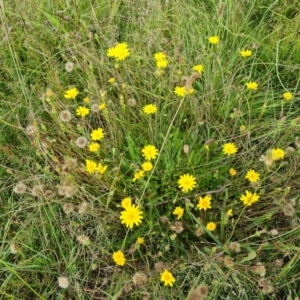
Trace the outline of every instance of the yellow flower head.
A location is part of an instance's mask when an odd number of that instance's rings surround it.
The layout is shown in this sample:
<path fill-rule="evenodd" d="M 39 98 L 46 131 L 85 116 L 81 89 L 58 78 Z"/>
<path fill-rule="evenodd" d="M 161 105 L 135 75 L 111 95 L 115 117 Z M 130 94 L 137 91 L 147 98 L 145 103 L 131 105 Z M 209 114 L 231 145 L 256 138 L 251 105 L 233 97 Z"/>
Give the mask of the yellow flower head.
<path fill-rule="evenodd" d="M 207 230 L 212 231 L 214 231 L 216 229 L 216 225 L 215 222 L 209 222 L 209 224 L 208 222 L 206 226 Z"/>
<path fill-rule="evenodd" d="M 89 97 L 85 97 L 83 100 L 84 103 L 89 104 L 90 102 L 90 98 Z"/>
<path fill-rule="evenodd" d="M 95 172 L 97 169 L 97 163 L 91 160 L 87 159 L 86 160 L 86 171 L 91 174 L 95 173 Z"/>
<path fill-rule="evenodd" d="M 237 173 L 235 169 L 234 168 L 230 168 L 229 170 L 229 174 L 232 176 L 235 176 Z"/>
<path fill-rule="evenodd" d="M 283 95 L 284 99 L 288 101 L 292 99 L 293 97 L 292 93 L 288 92 L 285 92 Z"/>
<path fill-rule="evenodd" d="M 138 225 L 137 226 L 141 224 L 143 218 L 143 214 L 139 207 L 135 205 L 131 205 L 133 206 L 128 207 L 124 210 L 121 212 L 120 219 L 122 224 L 125 224 L 126 227 L 132 229 L 134 225 Z"/>
<path fill-rule="evenodd" d="M 134 173 L 134 177 L 132 181 L 134 182 L 139 179 L 143 177 L 144 177 L 145 173 L 145 171 L 143 170 L 139 170 L 141 171 L 136 171 L 138 172 Z"/>
<path fill-rule="evenodd" d="M 175 95 L 176 95 L 180 97 L 184 97 L 187 93 L 185 86 L 183 87 L 176 86 L 174 90 Z"/>
<path fill-rule="evenodd" d="M 69 99 L 75 99 L 76 97 L 79 93 L 80 92 L 76 89 L 78 88 L 72 88 L 74 89 L 70 89 L 66 91 L 65 90 L 64 97 L 64 98 Z"/>
<path fill-rule="evenodd" d="M 172 274 L 172 273 L 165 269 L 160 275 L 160 279 L 164 284 L 166 286 L 173 286 L 173 285 L 175 282 L 176 281 L 173 275 Z"/>
<path fill-rule="evenodd" d="M 221 41 L 220 40 L 218 36 L 212 36 L 208 38 L 209 43 L 212 44 L 216 45 L 217 44 Z"/>
<path fill-rule="evenodd" d="M 159 53 L 155 53 L 154 56 L 155 60 L 158 61 L 167 59 L 166 53 L 165 55 L 163 52 L 157 52 Z"/>
<path fill-rule="evenodd" d="M 162 69 L 166 68 L 168 64 L 168 60 L 166 59 L 162 59 L 164 60 L 160 60 L 156 61 L 156 67 L 160 69 Z"/>
<path fill-rule="evenodd" d="M 121 203 L 121 206 L 125 209 L 126 209 L 132 206 L 132 201 L 130 197 L 127 197 L 123 199 Z"/>
<path fill-rule="evenodd" d="M 243 58 L 250 57 L 252 55 L 252 51 L 248 49 L 240 51 L 240 52 L 241 57 L 245 57 Z"/>
<path fill-rule="evenodd" d="M 203 197 L 199 197 L 199 202 L 197 206 L 200 209 L 198 210 L 202 210 L 202 209 L 206 211 L 207 209 L 211 209 L 212 208 L 211 205 L 211 197 L 210 195 L 206 195 L 206 196 L 202 198 Z"/>
<path fill-rule="evenodd" d="M 199 73 L 200 75 L 204 70 L 203 65 L 199 64 L 200 65 L 196 65 L 191 69 Z"/>
<path fill-rule="evenodd" d="M 79 106 L 76 110 L 76 115 L 79 116 L 83 118 L 89 114 L 90 110 L 84 106 Z"/>
<path fill-rule="evenodd" d="M 136 242 L 137 242 L 138 245 L 140 245 L 144 244 L 145 240 L 143 237 L 138 237 Z"/>
<path fill-rule="evenodd" d="M 249 90 L 257 90 L 258 86 L 259 85 L 255 82 L 248 82 L 246 85 Z"/>
<path fill-rule="evenodd" d="M 123 266 L 125 264 L 126 260 L 126 259 L 122 251 L 119 250 L 119 251 L 113 253 L 112 257 L 114 261 L 117 264 L 115 265 Z"/>
<path fill-rule="evenodd" d="M 100 144 L 96 143 L 97 142 L 93 142 L 91 143 L 90 143 L 88 147 L 89 149 L 89 151 L 93 152 L 97 152 L 100 148 Z"/>
<path fill-rule="evenodd" d="M 249 192 L 247 189 L 244 196 L 243 194 L 240 198 L 241 202 L 242 201 L 245 206 L 250 206 L 254 203 L 257 202 L 260 197 L 255 193 Z"/>
<path fill-rule="evenodd" d="M 106 108 L 106 104 L 103 103 L 99 105 L 99 111 L 104 110 Z"/>
<path fill-rule="evenodd" d="M 108 57 L 114 57 L 117 61 L 121 60 L 125 60 L 130 54 L 130 52 L 127 44 L 125 43 L 120 43 L 115 46 L 115 47 L 108 49 L 107 54 Z"/>
<path fill-rule="evenodd" d="M 157 106 L 153 104 L 147 104 L 149 105 L 145 105 L 143 108 L 144 113 L 147 114 L 153 114 L 157 112 Z"/>
<path fill-rule="evenodd" d="M 142 169 L 145 171 L 151 171 L 153 167 L 152 163 L 148 161 L 146 163 L 145 161 L 142 165 Z"/>
<path fill-rule="evenodd" d="M 184 213 L 184 209 L 178 206 L 178 207 L 175 208 L 173 212 L 174 215 L 177 215 L 177 219 L 181 219 Z"/>
<path fill-rule="evenodd" d="M 100 139 L 104 138 L 105 134 L 106 133 L 104 133 L 102 128 L 98 128 L 98 129 L 93 130 L 90 135 L 92 140 L 95 141 L 102 140 Z"/>
<path fill-rule="evenodd" d="M 193 190 L 195 188 L 196 184 L 196 179 L 193 175 L 187 174 L 183 174 L 185 175 L 181 175 L 179 180 L 178 181 L 178 185 L 180 189 L 184 192 L 188 192 L 189 190 Z"/>
<path fill-rule="evenodd" d="M 235 154 L 238 150 L 238 149 L 234 143 L 227 143 L 223 145 L 223 150 L 222 150 L 225 155 L 231 155 Z"/>
<path fill-rule="evenodd" d="M 227 216 L 230 217 L 233 215 L 233 210 L 231 209 L 229 209 L 226 213 Z"/>
<path fill-rule="evenodd" d="M 260 174 L 254 170 L 250 169 L 247 173 L 245 177 L 247 179 L 252 183 L 253 181 L 253 183 L 259 181 L 260 179 Z"/>
<path fill-rule="evenodd" d="M 155 159 L 157 157 L 158 153 L 158 149 L 153 145 L 149 145 L 145 146 L 142 150 L 142 156 L 147 160 Z"/>
<path fill-rule="evenodd" d="M 110 83 L 114 83 L 115 82 L 115 78 L 113 77 L 112 77 L 107 81 Z"/>
<path fill-rule="evenodd" d="M 283 150 L 279 148 L 275 148 L 277 149 L 272 149 L 271 152 L 272 160 L 276 161 L 277 160 L 283 159 L 285 154 L 284 150 Z"/>
<path fill-rule="evenodd" d="M 105 166 L 100 163 L 98 163 L 97 167 L 97 171 L 101 174 L 102 174 L 107 170 L 107 166 Z"/>

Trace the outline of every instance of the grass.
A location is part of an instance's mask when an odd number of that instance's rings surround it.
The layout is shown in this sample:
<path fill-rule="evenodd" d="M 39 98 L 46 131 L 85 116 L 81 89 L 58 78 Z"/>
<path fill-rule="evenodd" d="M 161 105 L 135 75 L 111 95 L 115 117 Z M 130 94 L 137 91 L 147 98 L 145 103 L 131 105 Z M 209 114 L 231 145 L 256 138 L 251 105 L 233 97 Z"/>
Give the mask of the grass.
<path fill-rule="evenodd" d="M 299 279 L 299 176 L 299 76 L 300 46 L 297 36 L 300 17 L 294 1 L 225 1 L 131 1 L 73 1 L 29 1 L 1 3 L 2 39 L 1 43 L 0 102 L 1 198 L 0 299 L 294 299 L 300 298 Z M 121 224 L 122 200 L 130 196 L 133 204 L 138 204 L 143 214 L 142 222 L 131 229 Z M 158 150 L 157 158 L 151 160 L 154 168 L 133 182 L 135 174 L 141 170 L 144 159 L 141 151 L 145 145 L 154 145 Z M 130 54 L 125 60 L 118 61 L 107 56 L 107 50 L 122 42 L 128 43 Z M 90 134 L 95 128 L 102 128 L 105 133 L 97 153 L 89 152 Z M 196 186 L 185 193 L 177 186 L 180 175 L 189 174 L 197 180 Z M 87 172 L 86 158 L 108 167 L 104 174 Z M 245 206 L 240 199 L 247 189 L 261 197 L 252 206 Z M 166 54 L 169 65 L 164 69 L 157 69 L 154 55 L 158 51 Z M 173 286 L 165 286 L 160 279 L 164 270 L 171 272 L 175 280 Z M 199 197 L 211 196 L 211 209 L 198 210 Z M 125 266 L 117 266 L 111 255 L 119 250 L 125 254 Z M 237 153 L 226 156 L 222 150 L 225 143 L 234 143 L 238 149 Z M 175 87 L 193 88 L 194 92 L 181 98 L 174 93 Z M 260 181 L 251 183 L 245 177 L 250 168 L 260 174 Z M 80 92 L 73 100 L 65 99 L 64 93 L 74 87 Z M 156 104 L 157 112 L 152 115 L 144 114 L 143 107 L 148 104 Z M 75 115 L 79 105 L 91 109 L 84 118 Z M 283 149 L 284 158 L 272 160 L 272 149 Z M 177 206 L 185 210 L 179 221 L 173 212 Z M 244 49 L 252 50 L 252 56 L 243 59 L 239 52 Z M 246 84 L 251 81 L 258 82 L 258 90 L 248 90 Z M 62 112 L 67 110 L 72 115 L 68 123 L 63 121 Z M 209 36 L 219 36 L 220 42 L 215 45 L 208 42 Z M 203 64 L 204 72 L 200 75 L 191 68 Z M 78 137 L 86 138 L 88 145 L 78 147 Z M 206 229 L 207 222 L 214 222 L 217 228 L 212 231 Z M 289 102 L 283 98 L 284 92 L 290 92 L 293 97 Z M 137 237 L 144 237 L 144 244 L 137 244 Z M 74 66 L 67 72 L 65 65 L 71 62 Z M 230 167 L 236 170 L 236 176 L 229 175 Z M 106 109 L 94 112 L 101 103 Z"/>

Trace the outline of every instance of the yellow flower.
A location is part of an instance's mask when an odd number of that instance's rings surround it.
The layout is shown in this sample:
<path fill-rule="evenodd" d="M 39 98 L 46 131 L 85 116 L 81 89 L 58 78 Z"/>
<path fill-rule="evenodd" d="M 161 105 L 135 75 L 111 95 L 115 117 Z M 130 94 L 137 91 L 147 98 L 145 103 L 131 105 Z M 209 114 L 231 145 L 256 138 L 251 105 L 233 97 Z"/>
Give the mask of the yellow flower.
<path fill-rule="evenodd" d="M 157 52 L 159 53 L 155 53 L 154 56 L 154 57 L 156 61 L 165 60 L 167 58 L 166 54 L 165 54 L 162 52 Z"/>
<path fill-rule="evenodd" d="M 164 60 L 160 60 L 156 61 L 156 67 L 161 69 L 166 68 L 168 64 L 168 60 L 166 59 L 162 59 Z"/>
<path fill-rule="evenodd" d="M 247 179 L 251 182 L 254 182 L 252 183 L 259 181 L 260 179 L 260 174 L 254 170 L 250 169 L 247 173 L 245 177 Z"/>
<path fill-rule="evenodd" d="M 132 181 L 134 182 L 139 179 L 143 177 L 144 176 L 144 172 L 146 171 L 143 170 L 139 170 L 141 171 L 137 171 L 134 175 L 134 177 Z"/>
<path fill-rule="evenodd" d="M 292 93 L 288 92 L 285 92 L 283 95 L 284 99 L 288 101 L 292 99 L 293 97 Z"/>
<path fill-rule="evenodd" d="M 234 168 L 230 168 L 229 171 L 229 172 L 231 176 L 235 176 L 237 173 L 235 169 Z"/>
<path fill-rule="evenodd" d="M 83 118 L 87 115 L 89 114 L 90 110 L 87 108 L 83 106 L 79 106 L 76 110 L 76 115 L 81 117 Z"/>
<path fill-rule="evenodd" d="M 233 215 L 233 210 L 231 209 L 229 209 L 226 213 L 227 216 L 230 217 Z"/>
<path fill-rule="evenodd" d="M 178 207 L 175 208 L 173 212 L 174 215 L 177 215 L 177 219 L 181 219 L 184 213 L 184 209 L 178 206 Z"/>
<path fill-rule="evenodd" d="M 248 49 L 240 51 L 240 55 L 243 57 L 250 57 L 252 55 L 252 51 Z"/>
<path fill-rule="evenodd" d="M 193 190 L 195 188 L 196 184 L 196 179 L 193 175 L 187 174 L 183 174 L 185 175 L 181 175 L 179 180 L 178 181 L 179 188 L 184 192 L 188 192 L 189 190 Z"/>
<path fill-rule="evenodd" d="M 146 163 L 145 161 L 142 165 L 142 169 L 145 171 L 151 171 L 153 167 L 152 163 L 148 161 Z"/>
<path fill-rule="evenodd" d="M 186 89 L 187 88 L 183 87 L 176 86 L 174 90 L 175 95 L 179 96 L 180 97 L 184 97 L 187 93 Z"/>
<path fill-rule="evenodd" d="M 240 131 L 243 132 L 246 130 L 246 126 L 245 125 L 241 125 L 240 127 Z"/>
<path fill-rule="evenodd" d="M 125 264 L 126 260 L 126 259 L 122 251 L 119 250 L 119 251 L 113 253 L 113 257 L 112 255 L 114 262 L 117 264 L 115 265 L 123 266 Z"/>
<path fill-rule="evenodd" d="M 90 98 L 89 97 L 85 97 L 83 100 L 84 103 L 89 104 L 90 102 Z"/>
<path fill-rule="evenodd" d="M 255 193 L 249 192 L 247 189 L 244 196 L 243 194 L 240 198 L 241 202 L 242 201 L 245 206 L 250 206 L 254 203 L 257 202 L 260 197 Z"/>
<path fill-rule="evenodd" d="M 209 224 L 208 222 L 206 226 L 207 230 L 212 231 L 214 231 L 216 229 L 216 225 L 215 222 L 209 222 Z"/>
<path fill-rule="evenodd" d="M 106 104 L 103 103 L 99 105 L 99 111 L 104 110 L 106 108 Z"/>
<path fill-rule="evenodd" d="M 195 91 L 196 90 L 192 88 L 188 90 L 187 93 L 189 94 L 193 94 Z"/>
<path fill-rule="evenodd" d="M 97 167 L 97 171 L 101 174 L 102 174 L 107 170 L 107 166 L 105 166 L 100 163 L 98 163 Z"/>
<path fill-rule="evenodd" d="M 206 152 L 207 151 L 211 150 L 209 149 L 209 145 L 205 145 Z"/>
<path fill-rule="evenodd" d="M 104 133 L 102 128 L 98 128 L 98 129 L 93 130 L 91 134 L 90 135 L 92 140 L 95 141 L 102 140 L 100 139 L 104 138 L 105 134 L 106 133 Z"/>
<path fill-rule="evenodd" d="M 114 83 L 115 82 L 115 78 L 113 77 L 112 77 L 107 81 L 110 83 Z"/>
<path fill-rule="evenodd" d="M 132 206 L 132 201 L 130 197 L 127 197 L 123 199 L 121 203 L 121 206 L 125 209 L 126 209 Z"/>
<path fill-rule="evenodd" d="M 80 92 L 76 89 L 78 88 L 72 88 L 74 89 L 70 89 L 66 91 L 65 90 L 64 98 L 69 99 L 75 99 L 76 97 L 79 93 Z"/>
<path fill-rule="evenodd" d="M 145 105 L 143 108 L 144 113 L 147 114 L 153 114 L 157 112 L 157 108 L 156 105 L 152 104 L 147 104 L 149 105 Z"/>
<path fill-rule="evenodd" d="M 220 40 L 218 36 L 212 36 L 208 38 L 209 43 L 212 44 L 218 44 Z"/>
<path fill-rule="evenodd" d="M 145 241 L 143 237 L 138 237 L 136 242 L 138 242 L 136 243 L 140 245 L 144 244 Z"/>
<path fill-rule="evenodd" d="M 195 65 L 192 69 L 192 70 L 197 71 L 200 75 L 204 70 L 203 65 L 199 64 L 201 65 Z"/>
<path fill-rule="evenodd" d="M 138 225 L 137 226 L 141 224 L 143 218 L 143 214 L 139 207 L 135 205 L 133 205 L 126 208 L 126 209 L 121 212 L 120 219 L 122 224 L 125 224 L 126 227 L 132 229 L 134 225 Z"/>
<path fill-rule="evenodd" d="M 202 209 L 206 211 L 207 209 L 211 209 L 211 198 L 213 198 L 209 195 L 206 195 L 204 198 L 200 197 L 198 198 L 199 202 L 197 206 L 200 209 L 198 210 L 202 210 Z"/>
<path fill-rule="evenodd" d="M 223 153 L 226 155 L 230 155 L 235 154 L 238 150 L 238 149 L 234 143 L 227 143 L 223 145 Z"/>
<path fill-rule="evenodd" d="M 90 144 L 89 143 L 88 149 L 89 147 L 89 151 L 93 152 L 97 152 L 100 148 L 100 144 L 94 142 Z"/>
<path fill-rule="evenodd" d="M 172 273 L 165 269 L 160 275 L 160 279 L 164 284 L 166 286 L 173 286 L 173 285 L 175 282 L 176 281 L 173 275 L 172 274 Z"/>
<path fill-rule="evenodd" d="M 255 82 L 248 82 L 246 85 L 249 90 L 257 90 L 258 86 L 259 85 Z"/>
<path fill-rule="evenodd" d="M 86 171 L 91 174 L 95 173 L 95 172 L 97 169 L 97 163 L 91 160 L 87 159 L 86 160 Z"/>
<path fill-rule="evenodd" d="M 115 47 L 108 49 L 107 54 L 108 57 L 114 57 L 117 61 L 121 60 L 125 60 L 130 54 L 130 52 L 127 44 L 125 43 L 120 43 L 115 46 Z"/>
<path fill-rule="evenodd" d="M 275 148 L 277 149 L 273 149 L 271 150 L 272 160 L 276 161 L 277 160 L 283 159 L 285 154 L 284 150 L 283 150 L 279 148 Z"/>
<path fill-rule="evenodd" d="M 157 157 L 158 153 L 158 149 L 153 145 L 149 145 L 145 146 L 142 150 L 142 156 L 147 160 L 155 159 Z"/>

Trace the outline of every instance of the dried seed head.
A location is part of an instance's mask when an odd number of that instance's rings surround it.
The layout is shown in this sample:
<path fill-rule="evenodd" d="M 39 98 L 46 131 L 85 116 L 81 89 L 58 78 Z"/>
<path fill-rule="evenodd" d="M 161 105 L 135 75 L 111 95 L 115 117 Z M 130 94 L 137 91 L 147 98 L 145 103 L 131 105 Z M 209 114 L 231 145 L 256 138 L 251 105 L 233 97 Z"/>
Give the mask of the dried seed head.
<path fill-rule="evenodd" d="M 160 273 L 160 272 L 164 271 L 165 267 L 164 263 L 161 261 L 159 261 L 154 264 L 155 271 Z"/>
<path fill-rule="evenodd" d="M 166 216 L 161 216 L 163 217 L 159 217 L 161 218 L 159 219 L 161 223 L 166 224 L 169 220 L 170 219 Z"/>
<path fill-rule="evenodd" d="M 86 202 L 82 202 L 79 207 L 78 212 L 79 214 L 83 214 L 86 213 L 88 207 L 88 203 Z"/>
<path fill-rule="evenodd" d="M 241 247 L 240 243 L 234 242 L 230 242 L 229 245 L 229 249 L 237 253 L 241 251 Z"/>
<path fill-rule="evenodd" d="M 229 257 L 230 256 L 225 256 L 223 260 L 224 265 L 229 268 L 232 268 L 234 265 L 233 258 Z"/>
<path fill-rule="evenodd" d="M 273 292 L 274 290 L 273 286 L 269 284 L 267 284 L 263 286 L 262 291 L 264 294 L 269 294 Z"/>
<path fill-rule="evenodd" d="M 74 64 L 71 62 L 67 62 L 65 65 L 65 70 L 68 72 L 72 72 L 74 67 Z"/>
<path fill-rule="evenodd" d="M 170 225 L 170 229 L 173 231 L 174 231 L 178 234 L 179 234 L 184 230 L 183 225 L 183 223 L 178 221 L 179 222 L 176 222 Z"/>
<path fill-rule="evenodd" d="M 38 129 L 33 125 L 28 125 L 26 128 L 25 132 L 27 136 L 32 137 L 36 136 L 36 135 L 38 131 Z"/>
<path fill-rule="evenodd" d="M 31 191 L 31 195 L 35 197 L 37 197 L 41 196 L 43 190 L 43 186 L 41 185 L 37 185 L 33 187 Z"/>
<path fill-rule="evenodd" d="M 294 148 L 289 146 L 289 147 L 286 148 L 285 151 L 284 150 L 286 156 L 288 156 L 292 154 L 295 150 Z"/>
<path fill-rule="evenodd" d="M 282 208 L 281 208 L 283 213 L 284 213 L 285 216 L 290 216 L 290 217 L 294 216 L 295 212 L 295 210 L 293 206 L 289 204 L 287 205 L 282 206 Z"/>
<path fill-rule="evenodd" d="M 261 277 L 265 277 L 266 271 L 266 270 L 265 266 L 260 263 L 257 264 L 257 265 L 253 267 L 253 269 L 254 273 L 258 274 Z"/>
<path fill-rule="evenodd" d="M 62 196 L 64 196 L 68 198 L 73 196 L 77 191 L 77 187 L 73 185 L 68 185 L 64 184 L 59 186 L 58 187 L 58 194 Z"/>
<path fill-rule="evenodd" d="M 200 227 L 196 229 L 195 233 L 197 237 L 199 237 L 205 233 L 204 229 L 201 227 Z"/>
<path fill-rule="evenodd" d="M 62 110 L 64 111 L 60 112 L 59 117 L 62 122 L 67 122 L 71 121 L 72 117 L 72 115 L 70 111 L 68 110 Z"/>
<path fill-rule="evenodd" d="M 136 100 L 133 98 L 131 98 L 127 100 L 127 105 L 130 107 L 134 107 L 136 104 Z"/>
<path fill-rule="evenodd" d="M 10 251 L 13 255 L 14 254 L 18 253 L 18 248 L 16 244 L 14 243 L 10 245 Z"/>
<path fill-rule="evenodd" d="M 85 148 L 87 144 L 88 141 L 86 140 L 88 139 L 82 136 L 80 137 L 78 137 L 75 142 L 76 146 L 80 148 Z"/>
<path fill-rule="evenodd" d="M 278 235 L 278 230 L 274 229 L 273 229 L 268 233 L 274 236 Z"/>
<path fill-rule="evenodd" d="M 58 281 L 59 287 L 64 289 L 68 288 L 69 284 L 69 281 L 67 277 L 58 277 Z"/>
<path fill-rule="evenodd" d="M 283 262 L 284 263 L 282 259 L 276 259 L 274 262 L 275 266 L 279 268 L 283 266 Z"/>
<path fill-rule="evenodd" d="M 136 272 L 132 278 L 133 284 L 136 286 L 140 286 L 144 285 L 147 281 L 147 275 L 145 273 L 141 272 Z"/>
<path fill-rule="evenodd" d="M 77 241 L 84 245 L 88 245 L 90 244 L 90 240 L 87 236 L 83 235 L 81 235 L 77 237 Z"/>
<path fill-rule="evenodd" d="M 53 197 L 54 196 L 54 192 L 51 190 L 46 190 L 45 193 L 45 197 L 48 199 Z"/>
<path fill-rule="evenodd" d="M 185 144 L 183 147 L 183 152 L 186 154 L 190 153 L 189 152 L 189 145 Z"/>
<path fill-rule="evenodd" d="M 93 105 L 92 103 L 91 109 L 92 111 L 97 113 L 98 111 L 99 113 L 99 104 L 94 103 Z"/>
<path fill-rule="evenodd" d="M 66 203 L 63 205 L 63 209 L 65 213 L 66 215 L 67 213 L 67 215 L 73 212 L 75 207 L 72 203 Z"/>
<path fill-rule="evenodd" d="M 295 139 L 295 143 L 297 148 L 300 148 L 300 137 L 296 137 Z"/>
<path fill-rule="evenodd" d="M 17 194 L 22 194 L 26 192 L 27 187 L 24 183 L 20 182 L 14 187 L 13 191 Z"/>

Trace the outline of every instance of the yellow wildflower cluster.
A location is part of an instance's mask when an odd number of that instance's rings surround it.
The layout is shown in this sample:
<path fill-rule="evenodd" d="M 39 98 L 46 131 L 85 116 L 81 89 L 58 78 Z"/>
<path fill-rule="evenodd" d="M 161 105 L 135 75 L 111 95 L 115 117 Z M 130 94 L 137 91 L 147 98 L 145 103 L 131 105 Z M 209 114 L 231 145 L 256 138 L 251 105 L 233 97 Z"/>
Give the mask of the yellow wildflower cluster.
<path fill-rule="evenodd" d="M 115 47 L 111 48 L 108 49 L 107 54 L 108 57 L 112 57 L 116 59 L 117 61 L 124 60 L 130 55 L 130 52 L 127 44 L 125 43 L 118 43 Z"/>
<path fill-rule="evenodd" d="M 92 160 L 86 159 L 86 171 L 90 174 L 98 173 L 102 174 L 107 170 L 107 166 L 103 165 Z"/>
<path fill-rule="evenodd" d="M 168 65 L 168 60 L 166 54 L 162 52 L 159 52 L 154 54 L 154 57 L 156 61 L 156 67 L 159 69 L 163 69 L 167 67 Z"/>

